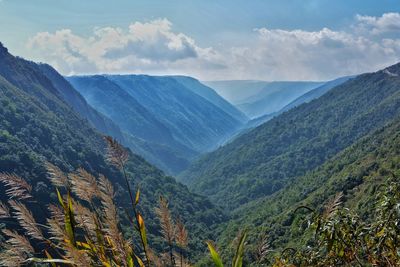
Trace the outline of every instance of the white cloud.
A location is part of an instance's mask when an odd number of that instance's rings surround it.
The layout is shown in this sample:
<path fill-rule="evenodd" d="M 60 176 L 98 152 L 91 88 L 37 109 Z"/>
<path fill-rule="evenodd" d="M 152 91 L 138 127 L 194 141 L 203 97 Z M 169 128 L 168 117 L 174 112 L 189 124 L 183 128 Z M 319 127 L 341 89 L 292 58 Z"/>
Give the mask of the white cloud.
<path fill-rule="evenodd" d="M 370 31 L 374 34 L 378 34 L 394 32 L 400 33 L 400 14 L 398 13 L 386 13 L 381 16 L 382 17 L 377 17 L 357 15 L 356 18 L 358 22 L 359 22 L 357 26 L 361 29 Z"/>
<path fill-rule="evenodd" d="M 135 21 L 126 29 L 109 27 L 95 29 L 89 37 L 78 36 L 68 29 L 60 30 L 54 33 L 43 32 L 37 34 L 29 40 L 29 48 L 36 53 L 37 59 L 48 62 L 65 74 L 84 73 L 118 73 L 183 74 L 190 75 L 203 79 L 253 79 L 276 80 L 307 80 L 328 79 L 340 76 L 377 70 L 400 60 L 400 13 L 387 13 L 379 17 L 375 17 L 356 15 L 353 24 L 348 26 L 346 30 L 338 31 L 326 28 L 316 31 L 271 29 L 267 28 L 255 29 L 245 45 L 238 47 L 225 44 L 223 48 L 201 47 L 197 45 L 194 39 L 183 33 L 174 33 L 172 23 L 166 19 L 160 19 L 144 23 Z"/>
<path fill-rule="evenodd" d="M 312 31 L 295 30 L 291 31 L 279 30 L 272 30 L 265 28 L 255 30 L 258 34 L 258 39 L 252 46 L 235 50 L 237 59 L 247 65 L 245 69 L 260 76 L 264 73 L 268 73 L 270 77 L 278 79 L 324 79 L 342 75 L 354 74 L 373 70 L 393 63 L 400 59 L 400 48 L 395 40 L 389 39 L 375 40 L 367 37 L 340 31 L 335 31 L 325 28 L 319 31 L 310 32 Z"/>
<path fill-rule="evenodd" d="M 127 31 L 118 28 L 108 27 L 95 29 L 92 35 L 88 37 L 82 37 L 75 34 L 69 29 L 58 30 L 54 33 L 42 32 L 37 34 L 29 40 L 28 47 L 35 53 L 37 58 L 55 65 L 60 71 L 66 74 L 105 72 L 130 72 L 161 71 L 180 64 L 184 65 L 189 61 L 193 60 L 206 62 L 212 57 L 213 50 L 209 48 L 201 48 L 196 45 L 194 40 L 181 33 L 174 33 L 171 28 L 171 22 L 165 19 L 160 19 L 145 23 L 136 22 L 130 25 Z"/>

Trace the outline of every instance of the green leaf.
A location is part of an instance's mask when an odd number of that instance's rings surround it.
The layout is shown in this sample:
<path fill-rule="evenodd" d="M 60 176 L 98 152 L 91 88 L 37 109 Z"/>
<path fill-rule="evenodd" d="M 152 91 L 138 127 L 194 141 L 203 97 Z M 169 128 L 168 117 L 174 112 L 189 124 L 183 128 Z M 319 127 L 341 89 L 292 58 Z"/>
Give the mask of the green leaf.
<path fill-rule="evenodd" d="M 131 255 L 128 255 L 127 260 L 127 266 L 130 267 L 134 267 L 134 263 L 133 259 Z"/>
<path fill-rule="evenodd" d="M 245 240 L 247 236 L 247 232 L 245 230 L 241 235 L 239 239 L 239 241 L 234 259 L 232 265 L 232 267 L 242 267 L 243 258 L 244 250 Z"/>
<path fill-rule="evenodd" d="M 140 213 L 138 213 L 137 216 L 137 220 L 139 225 L 139 229 L 141 237 L 142 240 L 145 247 L 143 248 L 146 249 L 147 245 L 147 238 L 145 226 L 144 220 Z"/>
<path fill-rule="evenodd" d="M 136 193 L 135 200 L 135 204 L 136 206 L 139 202 L 140 194 L 140 189 L 139 187 Z"/>
<path fill-rule="evenodd" d="M 375 235 L 378 237 L 382 237 L 385 233 L 385 228 L 382 228 L 381 231 L 380 231 Z"/>
<path fill-rule="evenodd" d="M 143 262 L 139 257 L 135 255 L 137 262 L 138 263 L 140 267 L 145 267 L 144 263 Z"/>
<path fill-rule="evenodd" d="M 215 248 L 211 242 L 206 242 L 211 255 L 212 259 L 213 260 L 216 267 L 222 267 L 224 266 L 220 257 L 218 253 Z"/>
<path fill-rule="evenodd" d="M 75 235 L 75 221 L 74 217 L 73 212 L 72 200 L 70 195 L 68 191 L 67 200 L 67 204 L 65 212 L 65 229 L 67 233 L 70 243 L 74 246 L 76 246 Z"/>
<path fill-rule="evenodd" d="M 61 195 L 58 189 L 56 187 L 56 189 L 58 200 L 60 204 L 64 209 L 65 211 L 65 206 Z"/>

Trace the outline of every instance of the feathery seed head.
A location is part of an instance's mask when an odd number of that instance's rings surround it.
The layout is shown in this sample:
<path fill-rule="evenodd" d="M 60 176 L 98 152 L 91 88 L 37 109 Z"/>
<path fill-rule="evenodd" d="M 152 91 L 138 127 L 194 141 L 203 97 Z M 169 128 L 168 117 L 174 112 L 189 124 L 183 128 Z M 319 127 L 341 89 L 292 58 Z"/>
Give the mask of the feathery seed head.
<path fill-rule="evenodd" d="M 21 200 L 31 198 L 30 191 L 31 193 L 32 187 L 25 180 L 18 176 L 14 174 L 2 173 L 0 173 L 0 182 L 1 182 L 7 187 L 6 192 L 7 196 L 11 199 L 12 199 L 16 198 Z"/>

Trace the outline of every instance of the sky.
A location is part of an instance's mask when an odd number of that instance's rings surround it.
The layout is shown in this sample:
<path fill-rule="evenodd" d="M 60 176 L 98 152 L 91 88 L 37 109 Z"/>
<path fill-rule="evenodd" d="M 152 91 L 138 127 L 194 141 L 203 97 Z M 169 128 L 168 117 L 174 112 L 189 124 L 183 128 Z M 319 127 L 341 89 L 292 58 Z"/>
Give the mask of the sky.
<path fill-rule="evenodd" d="M 14 54 L 31 60 L 49 63 L 64 75 L 104 73 L 140 73 L 159 75 L 188 75 L 203 80 L 327 80 L 342 76 L 375 71 L 400 61 L 400 0 L 184 0 L 94 0 L 0 0 L 0 41 Z"/>

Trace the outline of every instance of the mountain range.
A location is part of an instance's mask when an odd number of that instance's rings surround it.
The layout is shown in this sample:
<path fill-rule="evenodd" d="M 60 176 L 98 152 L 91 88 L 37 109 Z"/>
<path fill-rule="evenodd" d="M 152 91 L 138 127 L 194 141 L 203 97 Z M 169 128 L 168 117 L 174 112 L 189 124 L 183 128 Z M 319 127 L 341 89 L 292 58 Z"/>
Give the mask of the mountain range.
<path fill-rule="evenodd" d="M 33 187 L 32 193 L 41 206 L 57 201 L 56 191 L 48 181 L 46 173 L 45 162 L 49 162 L 59 167 L 62 171 L 70 172 L 82 167 L 95 176 L 103 174 L 112 182 L 116 190 L 116 201 L 122 211 L 129 206 L 129 196 L 121 173 L 107 163 L 105 149 L 106 145 L 102 135 L 86 117 L 81 116 L 75 109 L 86 108 L 91 114 L 88 118 L 94 118 L 108 122 L 110 121 L 92 110 L 78 92 L 74 92 L 65 80 L 51 68 L 11 55 L 4 46 L 0 45 L 0 169 L 2 173 L 14 173 L 26 179 Z M 172 213 L 183 217 L 188 228 L 194 233 L 199 233 L 200 240 L 193 236 L 190 242 L 193 251 L 203 251 L 202 241 L 212 237 L 214 225 L 226 219 L 225 215 L 209 201 L 204 197 L 191 193 L 186 186 L 176 182 L 174 178 L 167 176 L 160 170 L 149 164 L 141 157 L 130 152 L 127 164 L 127 171 L 132 188 L 140 187 L 142 193 L 140 210 L 147 216 L 146 225 L 151 236 L 157 235 L 160 230 L 156 217 L 153 204 L 157 202 L 161 194 L 169 200 Z M 42 223 L 41 218 L 45 217 L 42 211 L 34 210 L 35 218 Z M 5 201 L 4 187 L 0 184 L 0 200 Z M 152 238 L 153 242 L 157 243 L 157 238 Z M 52 76 L 52 81 L 46 76 Z"/>
<path fill-rule="evenodd" d="M 324 82 L 312 82 L 290 81 L 277 81 L 273 82 L 257 81 L 215 81 L 205 83 L 216 90 L 216 92 L 227 99 L 251 119 L 263 116 L 277 112 L 292 101 L 313 89 L 324 84 Z"/>
<path fill-rule="evenodd" d="M 124 134 L 125 144 L 142 155 L 151 162 L 170 173 L 177 173 L 186 168 L 193 159 L 200 154 L 211 150 L 228 138 L 247 122 L 247 117 L 209 88 L 203 85 L 198 81 L 190 77 L 176 76 L 120 75 L 96 75 L 94 76 L 79 76 L 67 77 L 68 81 L 79 91 L 90 105 L 113 120 L 122 130 Z"/>
<path fill-rule="evenodd" d="M 361 75 L 349 80 L 334 88 L 315 100 L 292 109 L 248 132 L 243 134 L 228 144 L 204 156 L 178 177 L 196 192 L 209 196 L 213 201 L 230 209 L 237 207 L 250 201 L 270 195 L 291 183 L 298 177 L 319 166 L 364 136 L 384 126 L 399 115 L 400 109 L 399 79 L 397 75 L 400 65 L 395 65 L 383 71 Z"/>
<path fill-rule="evenodd" d="M 272 118 L 277 116 L 283 113 L 304 103 L 307 103 L 313 100 L 318 98 L 333 88 L 345 82 L 355 76 L 350 76 L 346 77 L 336 78 L 335 80 L 329 81 L 316 88 L 311 90 L 297 98 L 279 110 L 275 112 L 264 115 L 251 120 L 246 124 L 245 128 L 253 128 L 264 123 Z"/>
<path fill-rule="evenodd" d="M 265 232 L 268 236 L 269 251 L 278 252 L 288 247 L 306 247 L 312 233 L 304 219 L 307 214 L 298 207 L 307 207 L 318 212 L 338 192 L 344 193 L 340 203 L 352 212 L 357 211 L 364 221 L 373 221 L 372 202 L 389 176 L 397 180 L 400 174 L 400 63 L 375 72 L 340 78 L 326 82 L 282 82 L 238 81 L 200 82 L 194 78 L 183 76 L 118 75 L 61 76 L 51 65 L 37 63 L 13 56 L 0 42 L 0 173 L 14 173 L 25 178 L 33 187 L 32 193 L 40 205 L 44 206 L 58 199 L 46 177 L 45 162 L 50 162 L 67 173 L 82 167 L 95 176 L 103 174 L 109 178 L 116 190 L 115 198 L 121 217 L 129 202 L 129 196 L 121 173 L 109 164 L 106 158 L 104 135 L 110 135 L 128 147 L 127 175 L 132 188 L 140 188 L 140 212 L 145 216 L 152 247 L 157 251 L 162 247 L 161 232 L 154 207 L 160 196 L 167 197 L 173 216 L 182 218 L 189 231 L 190 238 L 188 255 L 194 262 L 201 259 L 196 266 L 211 266 L 211 262 L 202 257 L 206 248 L 205 240 L 215 240 L 224 256 L 229 255 L 232 241 L 240 230 L 248 229 L 248 247 L 244 265 L 251 266 L 256 242 Z M 34 209 L 33 214 L 40 223 L 44 216 L 44 211 Z M 0 184 L 0 200 L 5 201 L 4 187 Z M 176 179 L 167 174 L 179 174 Z"/>
<path fill-rule="evenodd" d="M 269 196 L 248 203 L 239 207 L 232 212 L 232 219 L 221 227 L 223 232 L 219 239 L 222 244 L 228 242 L 234 238 L 238 229 L 253 229 L 251 238 L 255 243 L 263 233 L 268 235 L 270 249 L 282 251 L 288 247 L 302 247 L 306 241 L 314 232 L 301 222 L 307 221 L 304 212 L 295 211 L 299 207 L 310 207 L 317 211 L 324 210 L 329 200 L 334 198 L 337 193 L 343 192 L 340 205 L 347 209 L 348 213 L 358 213 L 365 222 L 374 222 L 376 218 L 373 212 L 379 188 L 384 188 L 387 184 L 389 178 L 400 177 L 400 137 L 399 133 L 400 127 L 400 120 L 398 115 L 393 121 L 363 137 L 318 167 L 297 178 L 281 190 Z"/>

